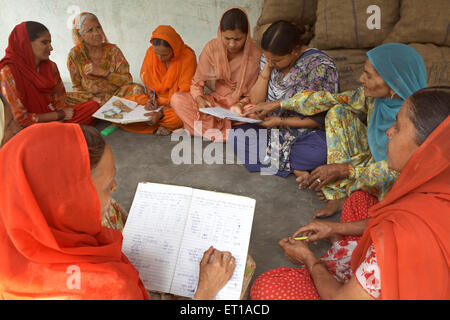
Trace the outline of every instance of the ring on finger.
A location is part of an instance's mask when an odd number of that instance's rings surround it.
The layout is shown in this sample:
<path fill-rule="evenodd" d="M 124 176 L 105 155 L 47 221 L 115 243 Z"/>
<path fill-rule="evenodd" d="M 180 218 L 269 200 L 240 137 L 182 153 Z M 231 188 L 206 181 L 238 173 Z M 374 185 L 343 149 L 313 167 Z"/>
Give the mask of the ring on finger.
<path fill-rule="evenodd" d="M 316 181 L 320 184 L 321 183 L 321 179 L 319 177 Z"/>

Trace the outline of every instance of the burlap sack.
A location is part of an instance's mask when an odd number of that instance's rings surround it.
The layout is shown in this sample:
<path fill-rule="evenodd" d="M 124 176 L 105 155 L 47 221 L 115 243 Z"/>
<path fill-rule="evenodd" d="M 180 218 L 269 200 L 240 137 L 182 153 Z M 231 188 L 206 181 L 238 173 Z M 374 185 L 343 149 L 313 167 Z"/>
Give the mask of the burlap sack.
<path fill-rule="evenodd" d="M 353 90 L 361 86 L 359 79 L 364 69 L 364 65 L 367 58 L 366 54 L 367 50 L 355 49 L 348 49 L 346 50 L 327 50 L 325 51 L 330 57 L 334 59 L 338 71 L 340 82 L 340 91 L 342 92 L 346 91 Z"/>
<path fill-rule="evenodd" d="M 450 86 L 450 47 L 441 47 L 431 44 L 420 44 L 414 43 L 409 45 L 417 50 L 422 56 L 424 60 L 427 69 L 428 81 L 428 86 L 443 85 Z"/>
<path fill-rule="evenodd" d="M 263 6 L 261 15 L 257 23 L 258 26 L 269 24 L 279 20 L 286 20 L 297 24 L 312 25 L 316 22 L 316 16 L 317 0 L 265 0 Z"/>
<path fill-rule="evenodd" d="M 433 43 L 437 45 L 450 46 L 450 0 L 431 0 L 427 1 L 421 0 L 403 0 L 401 4 L 400 13 L 401 18 L 394 28 L 391 34 L 386 38 L 385 42 L 418 43 Z"/>
<path fill-rule="evenodd" d="M 322 49 L 353 48 L 372 48 L 381 44 L 391 32 L 395 24 L 399 18 L 399 0 L 318 0 L 317 19 L 315 26 L 315 36 L 311 43 L 316 47 Z M 373 5 L 377 5 L 380 9 L 380 29 L 369 29 L 368 25 L 368 21 L 370 26 L 375 13 L 367 13 L 367 9 Z"/>

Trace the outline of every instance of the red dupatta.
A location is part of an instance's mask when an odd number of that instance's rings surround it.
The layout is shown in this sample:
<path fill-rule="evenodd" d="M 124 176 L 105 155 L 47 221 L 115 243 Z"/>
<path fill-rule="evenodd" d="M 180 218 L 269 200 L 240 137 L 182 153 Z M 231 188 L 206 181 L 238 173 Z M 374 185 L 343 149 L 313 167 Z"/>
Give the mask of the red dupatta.
<path fill-rule="evenodd" d="M 52 62 L 49 60 L 40 62 L 38 73 L 35 60 L 25 21 L 15 27 L 10 35 L 5 57 L 0 62 L 0 69 L 8 65 L 13 75 L 17 90 L 18 90 L 22 104 L 27 108 L 28 112 L 40 114 L 53 111 L 49 108 L 50 100 L 49 94 L 52 93 L 57 83 L 52 70 Z"/>
<path fill-rule="evenodd" d="M 450 139 L 450 115 L 428 138 L 413 155 L 406 165 L 395 185 L 384 200 L 369 210 L 369 221 L 363 236 L 352 256 L 352 269 L 355 270 L 364 260 L 368 247 L 373 243 L 375 248 L 378 264 L 380 269 L 381 287 L 381 299 L 450 299 Z"/>
<path fill-rule="evenodd" d="M 89 151 L 83 134 L 79 125 L 53 122 L 33 125 L 23 130 L 7 143 L 0 151 L 0 185 L 4 186 L 0 194 L 0 299 L 146 299 L 148 295 L 139 278 L 138 272 L 130 263 L 121 250 L 123 237 L 120 231 L 102 227 L 100 202 L 90 174 Z M 79 270 L 79 286 L 73 286 L 71 270 Z"/>

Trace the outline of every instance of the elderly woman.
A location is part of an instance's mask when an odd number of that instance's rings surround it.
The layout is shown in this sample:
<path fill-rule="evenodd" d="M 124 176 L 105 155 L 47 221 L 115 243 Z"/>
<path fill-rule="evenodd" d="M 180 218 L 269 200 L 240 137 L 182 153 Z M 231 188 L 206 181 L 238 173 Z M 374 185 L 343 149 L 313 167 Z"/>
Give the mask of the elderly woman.
<path fill-rule="evenodd" d="M 327 151 L 325 129 L 325 112 L 317 115 L 306 117 L 291 110 L 277 110 L 264 119 L 259 125 L 247 124 L 238 126 L 230 132 L 229 141 L 234 137 L 236 154 L 250 172 L 257 172 L 269 166 L 265 163 L 271 158 L 270 165 L 274 167 L 274 173 L 285 178 L 292 172 L 298 176 L 309 175 L 309 171 L 327 163 Z M 339 92 L 339 82 L 337 69 L 332 59 L 323 52 L 305 45 L 302 40 L 305 30 L 285 21 L 279 21 L 272 24 L 263 34 L 261 45 L 263 52 L 260 63 L 260 74 L 250 93 L 251 104 L 256 104 L 266 101 L 277 101 L 289 99 L 302 90 L 327 91 L 333 93 Z M 267 138 L 251 140 L 246 144 L 242 136 L 248 135 L 248 130 L 259 132 L 255 137 L 259 137 L 260 129 L 267 131 Z M 266 150 L 266 157 L 251 164 L 251 153 L 260 149 Z M 277 129 L 277 133 L 272 139 L 272 130 L 264 130 L 264 127 L 270 129 Z M 239 108 L 236 113 L 241 114 L 243 110 Z"/>
<path fill-rule="evenodd" d="M 145 85 L 147 91 L 147 95 L 137 96 L 132 99 L 147 107 L 145 108 L 151 111 L 162 107 L 161 111 L 149 113 L 150 121 L 146 123 L 139 123 L 127 125 L 120 125 L 124 129 L 132 132 L 143 133 L 154 133 L 158 135 L 167 135 L 184 125 L 170 105 L 170 100 L 173 95 L 178 92 L 189 92 L 192 79 L 196 70 L 197 63 L 195 53 L 190 47 L 186 45 L 179 34 L 170 26 L 166 26 L 162 25 L 157 27 L 153 32 L 150 42 L 152 44 L 147 51 L 141 70 L 141 79 Z"/>
<path fill-rule="evenodd" d="M 433 87 L 418 91 L 406 100 L 397 115 L 397 122 L 385 132 L 389 140 L 387 151 L 388 167 L 401 173 L 398 180 L 385 199 L 378 204 L 376 199 L 364 192 L 357 191 L 346 201 L 343 214 L 348 218 L 353 216 L 353 221 L 338 223 L 315 221 L 298 229 L 292 237 L 302 234 L 310 237 L 305 241 L 296 241 L 291 238 L 282 239 L 279 243 L 290 261 L 306 267 L 299 269 L 276 269 L 263 274 L 255 281 L 251 293 L 252 299 L 446 299 L 450 299 L 450 244 L 448 231 L 450 227 L 449 209 L 450 203 L 450 143 L 448 138 L 450 133 L 450 87 Z M 317 259 L 306 243 L 320 239 L 334 239 L 334 245 L 323 258 Z"/>
<path fill-rule="evenodd" d="M 129 71 L 129 65 L 121 51 L 116 45 L 108 43 L 107 39 L 97 17 L 94 14 L 85 12 L 77 16 L 74 21 L 72 35 L 75 46 L 71 50 L 69 54 L 67 63 L 71 78 L 74 92 L 68 93 L 68 99 L 72 104 L 94 100 L 102 105 L 109 100 L 112 96 L 125 97 L 144 93 L 144 88 L 138 84 L 132 83 L 132 77 Z"/>
<path fill-rule="evenodd" d="M 226 10 L 221 19 L 217 37 L 206 44 L 200 56 L 198 66 L 190 88 L 190 93 L 177 93 L 172 96 L 171 105 L 184 124 L 184 128 L 192 135 L 201 136 L 219 142 L 226 141 L 228 132 L 232 125 L 230 120 L 218 118 L 200 113 L 199 108 L 220 106 L 227 109 L 247 104 L 249 100 L 249 93 L 258 76 L 258 66 L 261 53 L 251 38 L 249 21 L 246 12 L 241 8 L 234 7 Z M 213 92 L 205 93 L 205 86 Z"/>
<path fill-rule="evenodd" d="M 0 299 L 145 299 L 149 298 L 137 271 L 122 252 L 122 232 L 101 226 L 102 216 L 106 215 L 111 199 L 111 195 L 116 186 L 115 176 L 116 170 L 112 152 L 99 133 L 93 127 L 81 127 L 75 124 L 50 123 L 35 125 L 23 130 L 7 143 L 0 153 L 0 184 L 11 186 L 0 192 Z M 199 281 L 195 297 L 199 299 L 212 299 L 231 277 L 234 271 L 234 258 L 228 252 L 222 252 L 210 247 L 205 253 L 200 264 Z M 79 270 L 82 279 L 78 286 L 70 282 L 72 274 L 71 270 Z M 42 168 L 52 168 L 43 172 Z"/>
<path fill-rule="evenodd" d="M 66 92 L 56 64 L 49 59 L 52 50 L 50 33 L 45 26 L 38 22 L 28 21 L 17 25 L 11 33 L 5 57 L 0 62 L 0 85 L 2 94 L 10 106 L 14 118 L 21 127 L 26 127 L 36 123 L 56 121 L 62 121 L 92 125 L 96 122 L 92 116 L 99 108 L 98 103 L 94 101 L 73 105 L 66 99 Z"/>
<path fill-rule="evenodd" d="M 310 189 L 315 189 L 323 200 L 327 200 L 325 207 L 315 212 L 315 217 L 327 217 L 340 211 L 347 197 L 356 190 L 363 189 L 381 200 L 390 190 L 398 175 L 387 167 L 386 154 L 387 139 L 384 133 L 395 121 L 396 114 L 404 101 L 414 92 L 426 86 L 427 73 L 423 60 L 419 53 L 408 45 L 393 43 L 379 46 L 367 52 L 368 58 L 360 80 L 364 87 L 355 90 L 337 94 L 321 91 L 302 91 L 290 99 L 279 102 L 264 103 L 247 111 L 265 114 L 279 108 L 296 111 L 306 115 L 313 115 L 327 110 L 326 125 L 328 164 L 315 169 L 309 176 L 297 178 L 301 185 L 306 183 Z"/>

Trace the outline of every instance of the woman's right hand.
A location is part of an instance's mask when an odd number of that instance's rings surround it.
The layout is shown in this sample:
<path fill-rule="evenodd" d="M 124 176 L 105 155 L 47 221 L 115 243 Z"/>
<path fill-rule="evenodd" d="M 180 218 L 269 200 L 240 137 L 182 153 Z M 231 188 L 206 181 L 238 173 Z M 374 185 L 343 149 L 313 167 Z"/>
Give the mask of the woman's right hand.
<path fill-rule="evenodd" d="M 75 111 L 74 110 L 74 109 L 70 107 L 65 107 L 67 108 L 61 109 L 63 110 L 65 114 L 64 121 L 72 120 L 74 116 Z"/>
<path fill-rule="evenodd" d="M 204 108 L 212 107 L 211 103 L 202 96 L 198 96 L 196 99 L 196 102 L 199 109 Z"/>
<path fill-rule="evenodd" d="M 154 97 L 151 97 L 149 96 L 148 100 L 145 106 L 145 110 L 150 111 L 156 110 L 159 107 L 157 101 Z"/>
<path fill-rule="evenodd" d="M 293 235 L 292 238 L 294 238 L 300 235 L 303 236 L 308 236 L 308 239 L 304 240 L 307 242 L 316 242 L 323 239 L 328 239 L 330 240 L 338 236 L 337 232 L 336 227 L 338 223 L 334 222 L 314 220 L 308 224 L 299 228 Z"/>
<path fill-rule="evenodd" d="M 230 252 L 223 252 L 218 250 L 211 246 L 204 254 L 200 264 L 199 282 L 198 283 L 197 290 L 194 297 L 201 300 L 212 300 L 217 294 L 227 283 L 232 277 L 235 267 L 235 259 Z"/>
<path fill-rule="evenodd" d="M 243 115 L 245 116 L 245 117 L 251 114 L 255 114 L 258 118 L 263 119 L 264 119 L 267 114 L 279 108 L 280 108 L 280 101 L 273 101 L 271 102 L 263 102 L 253 106 L 253 107 L 246 109 Z"/>

